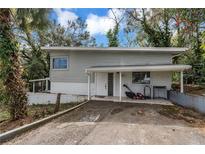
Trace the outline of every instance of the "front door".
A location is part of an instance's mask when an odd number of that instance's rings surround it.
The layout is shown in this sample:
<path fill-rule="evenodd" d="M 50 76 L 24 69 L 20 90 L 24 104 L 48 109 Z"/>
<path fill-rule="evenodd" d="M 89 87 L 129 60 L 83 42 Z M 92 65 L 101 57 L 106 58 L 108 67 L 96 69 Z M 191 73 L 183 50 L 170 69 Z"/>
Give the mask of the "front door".
<path fill-rule="evenodd" d="M 108 73 L 108 96 L 113 96 L 113 73 Z"/>
<path fill-rule="evenodd" d="M 107 89 L 108 85 L 107 87 L 108 79 L 107 81 L 108 77 L 108 73 L 104 72 L 98 72 L 96 75 L 96 85 L 95 85 L 97 90 L 96 93 L 97 96 L 107 96 L 108 92 L 108 87 Z"/>

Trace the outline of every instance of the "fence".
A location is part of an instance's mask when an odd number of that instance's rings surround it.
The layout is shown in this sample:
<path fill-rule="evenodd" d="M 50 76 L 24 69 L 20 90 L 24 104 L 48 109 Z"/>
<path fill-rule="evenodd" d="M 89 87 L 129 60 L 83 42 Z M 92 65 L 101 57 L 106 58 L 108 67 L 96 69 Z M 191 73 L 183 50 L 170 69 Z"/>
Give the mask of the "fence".
<path fill-rule="evenodd" d="M 203 96 L 199 96 L 187 94 L 182 93 L 175 91 L 169 91 L 169 95 L 168 95 L 170 100 L 174 103 L 188 108 L 191 108 L 201 113 L 205 114 L 205 97 Z"/>

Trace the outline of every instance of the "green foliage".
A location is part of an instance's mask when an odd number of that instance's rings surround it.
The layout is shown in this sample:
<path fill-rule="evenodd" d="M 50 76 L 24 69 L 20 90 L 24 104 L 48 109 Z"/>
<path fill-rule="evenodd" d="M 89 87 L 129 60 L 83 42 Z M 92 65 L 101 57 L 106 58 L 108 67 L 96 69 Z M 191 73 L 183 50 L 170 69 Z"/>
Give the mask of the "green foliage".
<path fill-rule="evenodd" d="M 205 74 L 204 73 L 205 67 L 204 63 L 205 61 L 204 54 L 204 50 L 205 49 L 201 48 L 203 40 L 203 35 L 202 35 L 205 29 L 203 25 L 204 25 L 205 13 L 205 9 L 179 9 L 178 12 L 180 20 L 179 26 L 183 26 L 183 30 L 182 27 L 180 30 L 183 35 L 188 38 L 183 43 L 184 46 L 188 46 L 191 50 L 190 55 L 183 59 L 186 59 L 186 63 L 192 65 L 192 71 L 187 73 L 187 76 L 194 82 L 192 83 L 200 84 L 203 82 L 205 82 L 205 77 L 204 79 Z"/>
<path fill-rule="evenodd" d="M 205 31 L 203 31 L 202 34 L 201 39 L 202 37 L 202 41 L 201 48 L 202 50 L 205 51 Z M 203 56 L 204 59 L 205 57 L 205 52 L 203 52 L 202 56 Z"/>
<path fill-rule="evenodd" d="M 45 8 L 40 9 L 32 8 L 34 9 L 28 8 L 30 9 L 23 8 L 25 9 L 17 9 L 15 15 L 16 21 L 18 25 L 18 27 L 22 29 L 23 31 L 27 32 L 36 31 L 40 31 L 47 28 L 49 24 L 48 14 L 49 14 L 51 9 L 43 9 Z"/>
<path fill-rule="evenodd" d="M 108 46 L 111 47 L 118 47 L 119 45 L 118 34 L 119 30 L 119 26 L 117 23 L 113 30 L 111 28 L 107 33 L 107 37 L 109 42 Z"/>
<path fill-rule="evenodd" d="M 24 77 L 28 80 L 48 77 L 49 73 L 49 62 L 48 53 L 45 52 L 41 50 L 41 46 L 43 46 L 43 40 L 45 31 L 49 28 L 50 24 L 50 22 L 48 18 L 49 13 L 51 9 L 17 9 L 15 16 L 17 24 L 17 28 L 18 32 L 17 34 L 19 42 L 23 44 L 21 51 L 22 56 L 24 61 Z"/>
<path fill-rule="evenodd" d="M 129 31 L 135 31 L 133 30 L 137 29 L 139 30 L 137 32 L 136 30 L 137 36 L 135 41 L 141 46 L 141 45 L 146 46 L 163 47 L 167 47 L 171 46 L 171 37 L 172 35 L 170 23 L 172 19 L 172 11 L 169 9 L 143 9 L 139 10 L 133 9 L 127 9 L 127 25 L 125 29 Z"/>
<path fill-rule="evenodd" d="M 174 57 L 174 63 L 179 63 L 188 64 L 192 65 L 192 71 L 190 71 L 185 74 L 185 78 L 188 83 L 200 83 L 205 82 L 205 64 L 204 66 L 205 58 L 205 52 L 204 47 L 205 49 L 204 41 L 205 35 L 204 33 L 205 29 L 204 25 L 205 15 L 205 9 L 126 9 L 127 15 L 127 20 L 126 31 L 131 32 L 135 32 L 136 36 L 135 40 L 139 46 L 165 47 L 188 47 L 190 50 L 188 54 L 185 54 Z M 176 74 L 173 79 L 177 80 L 178 76 Z"/>
<path fill-rule="evenodd" d="M 49 76 L 49 59 L 48 54 L 43 51 L 40 48 L 39 50 L 38 48 L 37 53 L 32 53 L 32 58 L 25 61 L 24 66 L 25 70 L 24 68 L 24 78 L 26 78 L 28 80 L 35 79 L 44 78 Z"/>
<path fill-rule="evenodd" d="M 6 104 L 8 104 L 8 96 L 6 95 L 5 86 L 4 86 L 2 81 L 0 79 L 0 106 Z"/>

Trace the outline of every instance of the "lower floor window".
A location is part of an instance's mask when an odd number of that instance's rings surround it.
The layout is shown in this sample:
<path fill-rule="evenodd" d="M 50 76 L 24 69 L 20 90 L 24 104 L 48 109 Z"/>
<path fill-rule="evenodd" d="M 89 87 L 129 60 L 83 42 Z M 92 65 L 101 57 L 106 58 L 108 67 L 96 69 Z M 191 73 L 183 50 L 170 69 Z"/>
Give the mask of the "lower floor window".
<path fill-rule="evenodd" d="M 132 72 L 132 83 L 143 84 L 150 84 L 150 72 Z"/>

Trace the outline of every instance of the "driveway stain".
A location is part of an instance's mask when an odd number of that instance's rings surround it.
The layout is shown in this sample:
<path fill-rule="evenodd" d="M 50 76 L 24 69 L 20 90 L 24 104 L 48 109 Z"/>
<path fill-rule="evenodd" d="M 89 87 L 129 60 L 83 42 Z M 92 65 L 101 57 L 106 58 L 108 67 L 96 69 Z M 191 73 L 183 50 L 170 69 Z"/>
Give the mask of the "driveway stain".
<path fill-rule="evenodd" d="M 112 110 L 110 114 L 112 115 L 122 112 L 124 110 L 121 108 L 116 108 Z"/>

